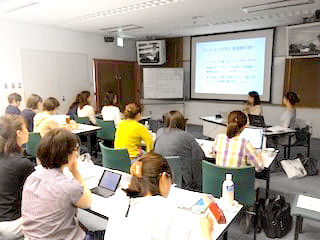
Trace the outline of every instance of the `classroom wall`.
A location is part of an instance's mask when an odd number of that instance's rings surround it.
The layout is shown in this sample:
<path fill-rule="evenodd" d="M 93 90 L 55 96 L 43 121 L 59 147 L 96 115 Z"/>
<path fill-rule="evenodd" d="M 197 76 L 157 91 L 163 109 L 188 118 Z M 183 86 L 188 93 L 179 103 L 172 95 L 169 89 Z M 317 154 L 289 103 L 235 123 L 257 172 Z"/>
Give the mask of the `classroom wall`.
<path fill-rule="evenodd" d="M 44 51 L 70 53 L 77 53 L 86 54 L 88 58 L 89 81 L 90 91 L 93 92 L 93 59 L 101 59 L 120 60 L 135 61 L 136 57 L 135 42 L 130 40 L 125 40 L 125 48 L 117 47 L 115 43 L 105 43 L 102 35 L 85 33 L 31 24 L 4 20 L 0 20 L 1 37 L 0 42 L 0 113 L 3 114 L 7 105 L 7 97 L 10 93 L 15 92 L 19 93 L 24 98 L 20 110 L 24 109 L 25 99 L 24 93 L 20 51 L 23 49 Z M 3 88 L 6 83 L 9 89 Z M 41 96 L 41 93 L 34 91 Z M 22 85 L 20 89 L 18 85 Z M 12 85 L 14 83 L 14 89 Z"/>
<path fill-rule="evenodd" d="M 233 110 L 242 110 L 243 102 L 236 102 L 205 100 L 190 100 L 190 74 L 190 37 L 184 37 L 183 60 L 185 88 L 184 87 L 186 101 L 184 102 L 184 106 L 178 106 L 182 108 L 186 118 L 188 118 L 188 123 L 201 125 L 202 123 L 199 118 L 205 116 L 211 116 L 219 113 L 220 112 L 229 112 Z M 265 118 L 267 124 L 274 125 L 280 125 L 280 118 L 285 108 L 281 105 L 283 94 L 283 85 L 285 64 L 286 26 L 275 28 L 273 55 L 272 80 L 271 92 L 272 96 L 272 100 L 270 104 L 263 104 L 263 110 Z M 312 137 L 320 138 L 320 123 L 318 120 L 318 116 L 320 116 L 320 108 L 313 108 L 297 107 L 297 118 L 305 119 L 311 122 L 313 126 L 313 133 Z M 155 118 L 167 112 L 170 107 L 170 101 L 159 100 L 155 103 L 146 102 L 146 106 L 148 116 L 150 112 L 155 112 L 156 114 Z M 173 109 L 177 105 L 171 105 Z"/>

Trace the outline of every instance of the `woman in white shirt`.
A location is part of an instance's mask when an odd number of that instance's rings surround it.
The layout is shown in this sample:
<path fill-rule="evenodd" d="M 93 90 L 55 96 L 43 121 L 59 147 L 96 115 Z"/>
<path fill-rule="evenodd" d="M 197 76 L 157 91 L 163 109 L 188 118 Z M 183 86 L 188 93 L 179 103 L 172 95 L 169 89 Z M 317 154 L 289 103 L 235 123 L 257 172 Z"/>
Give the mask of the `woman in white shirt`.
<path fill-rule="evenodd" d="M 106 106 L 103 107 L 101 113 L 104 121 L 114 121 L 115 125 L 120 121 L 120 111 L 118 107 L 116 106 L 117 102 L 117 95 L 110 91 L 108 91 L 106 95 L 105 102 L 106 100 Z"/>
<path fill-rule="evenodd" d="M 78 117 L 89 117 L 89 121 L 93 124 L 96 125 L 96 120 L 94 108 L 90 105 L 91 99 L 90 92 L 88 91 L 82 91 L 80 94 L 79 99 L 79 103 L 78 107 L 77 112 Z"/>
<path fill-rule="evenodd" d="M 105 240 L 117 239 L 146 240 L 152 239 L 155 240 L 172 240 L 201 239 L 202 234 L 204 239 L 211 239 L 212 225 L 212 219 L 209 217 L 200 218 L 200 222 L 198 216 L 182 214 L 181 210 L 167 198 L 169 194 L 172 182 L 172 175 L 170 167 L 166 160 L 160 154 L 147 153 L 141 157 L 138 161 L 131 165 L 130 171 L 132 176 L 131 182 L 129 186 L 125 191 L 130 198 L 129 204 L 125 214 L 116 214 L 109 218 L 105 234 Z M 199 224 L 194 224 L 197 220 Z"/>

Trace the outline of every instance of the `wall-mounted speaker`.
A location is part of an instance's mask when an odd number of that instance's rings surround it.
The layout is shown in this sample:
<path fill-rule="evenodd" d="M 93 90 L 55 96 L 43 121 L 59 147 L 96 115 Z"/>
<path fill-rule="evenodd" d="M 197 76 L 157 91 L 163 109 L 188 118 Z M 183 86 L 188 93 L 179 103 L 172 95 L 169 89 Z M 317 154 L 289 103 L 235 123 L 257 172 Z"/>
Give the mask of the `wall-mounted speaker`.
<path fill-rule="evenodd" d="M 107 42 L 114 42 L 114 37 L 104 37 L 104 41 Z"/>

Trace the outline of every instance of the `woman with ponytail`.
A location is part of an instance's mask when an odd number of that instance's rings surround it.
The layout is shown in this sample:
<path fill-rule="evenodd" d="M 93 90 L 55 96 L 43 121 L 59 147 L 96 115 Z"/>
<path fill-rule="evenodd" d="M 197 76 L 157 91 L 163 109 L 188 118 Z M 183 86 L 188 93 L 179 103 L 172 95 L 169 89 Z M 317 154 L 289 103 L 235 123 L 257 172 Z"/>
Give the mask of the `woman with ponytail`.
<path fill-rule="evenodd" d="M 172 182 L 172 173 L 169 164 L 161 155 L 157 154 L 148 153 L 141 157 L 138 161 L 132 164 L 130 171 L 132 176 L 129 188 L 124 190 L 130 198 L 127 210 L 123 215 L 116 213 L 114 217 L 110 216 L 105 234 L 105 240 L 125 239 L 138 240 L 148 240 L 146 239 L 164 240 L 211 239 L 212 223 L 212 219 L 208 217 L 201 218 L 198 224 L 192 224 L 198 222 L 193 218 L 200 218 L 192 214 L 185 215 L 182 210 L 178 209 L 174 203 L 166 198 L 169 194 Z M 203 239 L 199 234 L 202 228 Z"/>
<path fill-rule="evenodd" d="M 116 130 L 115 137 L 115 142 L 114 146 L 116 149 L 123 148 L 127 148 L 129 155 L 132 160 L 136 158 L 141 155 L 141 150 L 140 148 L 142 140 L 146 143 L 146 151 L 149 152 L 153 149 L 153 145 L 154 143 L 151 135 L 146 127 L 138 122 L 141 120 L 142 114 L 141 116 L 142 109 L 141 105 L 135 103 L 131 103 L 126 105 L 124 114 L 125 118 L 119 122 Z"/>
<path fill-rule="evenodd" d="M 233 111 L 228 115 L 227 128 L 227 133 L 217 135 L 214 142 L 213 151 L 213 155 L 215 156 L 217 165 L 231 167 L 241 167 L 245 166 L 249 164 L 253 164 L 258 172 L 263 169 L 263 165 L 260 154 L 257 154 L 254 149 L 250 142 L 243 138 L 239 136 L 242 131 L 247 123 L 247 117 L 243 112 L 239 111 Z"/>

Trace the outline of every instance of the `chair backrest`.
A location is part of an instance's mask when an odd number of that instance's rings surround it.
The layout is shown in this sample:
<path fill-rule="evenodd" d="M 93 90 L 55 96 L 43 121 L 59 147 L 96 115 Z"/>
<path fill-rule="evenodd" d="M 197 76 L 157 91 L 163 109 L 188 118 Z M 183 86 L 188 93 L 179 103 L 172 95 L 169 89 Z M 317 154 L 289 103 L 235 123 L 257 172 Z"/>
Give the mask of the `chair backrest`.
<path fill-rule="evenodd" d="M 254 185 L 255 181 L 255 171 L 253 166 L 242 167 L 238 168 L 233 168 L 218 166 L 214 164 L 204 160 L 202 162 L 202 172 L 203 176 L 202 189 L 204 193 L 210 193 L 217 197 L 221 197 L 221 193 L 222 185 L 227 173 L 232 174 L 232 180 L 234 184 L 235 198 L 238 202 L 247 206 L 253 206 L 256 200 L 256 194 Z"/>
<path fill-rule="evenodd" d="M 36 154 L 37 148 L 41 141 L 41 138 L 40 133 L 36 132 L 29 132 L 29 139 L 26 145 L 26 150 L 27 154 L 31 155 L 32 157 L 36 158 Z"/>
<path fill-rule="evenodd" d="M 166 156 L 165 158 L 167 161 L 170 167 L 173 172 L 173 181 L 176 185 L 177 187 L 182 188 L 182 177 L 181 164 L 180 157 L 178 156 Z"/>
<path fill-rule="evenodd" d="M 79 117 L 76 115 L 74 115 L 75 120 L 77 123 L 86 124 L 90 125 L 91 124 L 89 120 L 89 117 Z"/>
<path fill-rule="evenodd" d="M 114 141 L 115 135 L 115 126 L 114 121 L 104 121 L 100 119 L 96 119 L 98 127 L 99 126 L 103 128 L 97 132 L 97 137 L 102 139 L 105 140 Z"/>
<path fill-rule="evenodd" d="M 130 168 L 131 162 L 127 149 L 117 149 L 109 148 L 105 146 L 101 143 L 99 143 L 101 149 L 102 157 L 102 161 L 103 167 L 114 169 L 129 173 L 130 172 Z"/>

